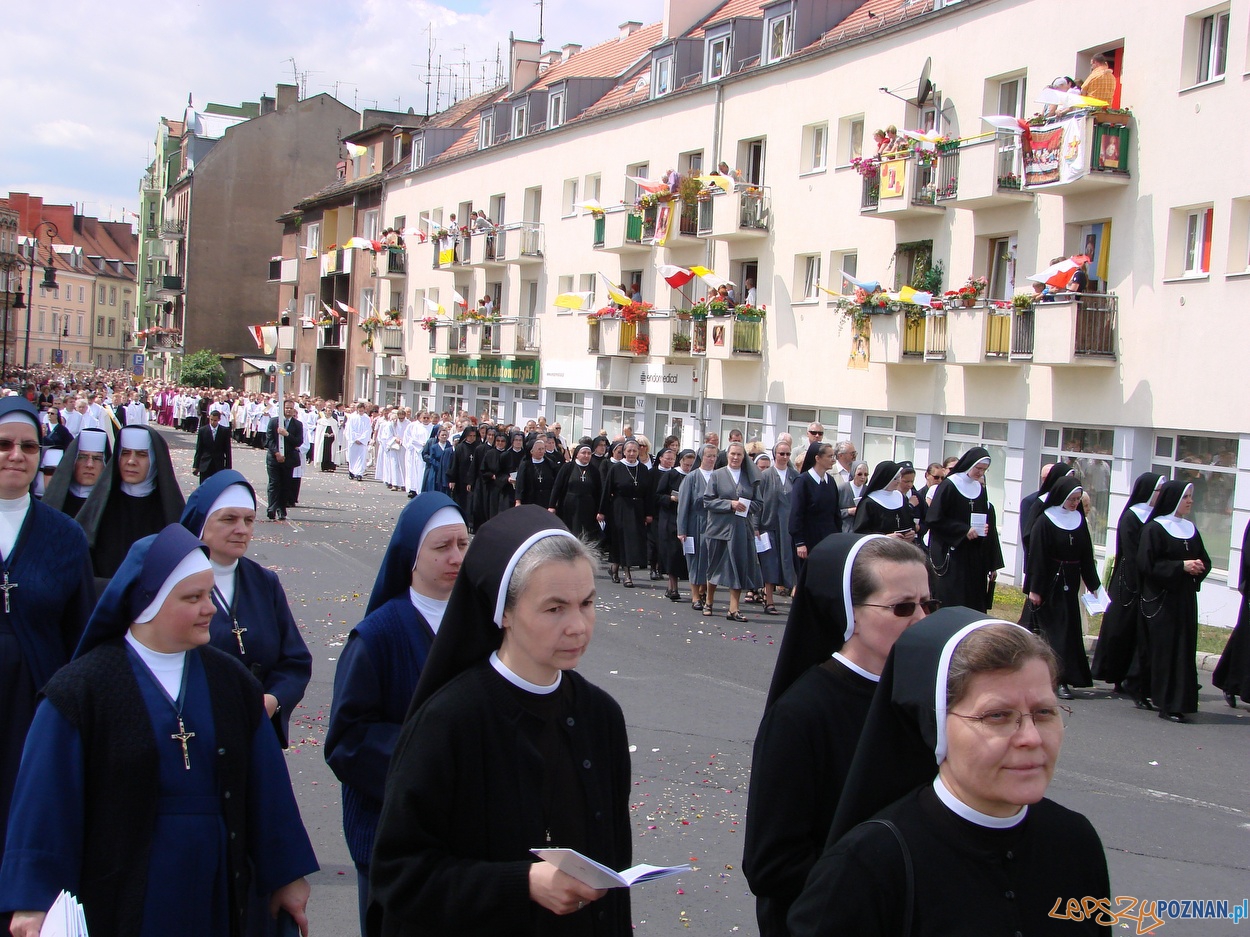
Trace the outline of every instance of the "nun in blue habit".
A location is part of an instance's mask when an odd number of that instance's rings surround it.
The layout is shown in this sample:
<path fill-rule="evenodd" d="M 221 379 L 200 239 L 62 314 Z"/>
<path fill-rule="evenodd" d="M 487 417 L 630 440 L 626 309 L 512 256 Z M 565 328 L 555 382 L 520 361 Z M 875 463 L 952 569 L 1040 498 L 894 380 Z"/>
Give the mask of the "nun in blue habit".
<path fill-rule="evenodd" d="M 28 489 L 38 467 L 39 454 L 23 452 L 18 446 L 0 455 L 0 459 L 25 467 L 23 472 L 5 472 L 0 480 L 0 580 L 8 585 L 0 602 L 0 859 L 8 811 L 27 733 L 34 718 L 38 693 L 60 667 L 69 661 L 96 600 L 86 537 L 76 522 L 59 511 L 31 497 Z M 21 396 L 0 398 L 0 439 L 39 443 L 39 418 L 33 406 Z M 4 913 L 0 911 L 0 933 L 7 933 Z"/>
<path fill-rule="evenodd" d="M 283 748 L 289 745 L 289 719 L 304 695 L 312 672 L 312 657 L 298 628 L 278 576 L 245 556 L 252 537 L 256 513 L 255 491 L 239 471 L 222 470 L 203 482 L 189 497 L 180 524 L 207 545 L 214 576 L 213 600 L 217 610 L 210 624 L 210 645 L 238 659 L 263 685 L 265 707 Z"/>
<path fill-rule="evenodd" d="M 0 881 L 0 912 L 14 911 L 14 934 L 38 933 L 39 919 L 63 888 L 81 899 L 92 937 L 227 937 L 241 931 L 249 887 L 271 896 L 272 914 L 282 908 L 304 927 L 308 887 L 303 877 L 318 867 L 300 817 L 281 751 L 263 716 L 262 687 L 238 662 L 208 646 L 213 575 L 205 546 L 180 525 L 172 525 L 135 543 L 98 603 L 73 659 L 46 686 L 22 760 Z"/>
<path fill-rule="evenodd" d="M 357 868 L 362 934 L 368 891 L 369 865 L 392 754 L 434 637 L 440 626 L 469 541 L 465 518 L 448 494 L 425 491 L 409 502 L 400 515 L 370 596 L 366 616 L 350 633 L 336 670 L 333 701 L 325 748 L 326 761 L 343 785 L 343 824 L 349 851 Z"/>

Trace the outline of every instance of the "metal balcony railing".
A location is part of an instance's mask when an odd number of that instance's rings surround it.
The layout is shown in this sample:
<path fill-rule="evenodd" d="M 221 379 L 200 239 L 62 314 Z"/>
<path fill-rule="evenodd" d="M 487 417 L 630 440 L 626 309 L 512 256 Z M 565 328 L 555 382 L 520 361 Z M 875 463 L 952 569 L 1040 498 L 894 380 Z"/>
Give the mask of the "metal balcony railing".
<path fill-rule="evenodd" d="M 386 254 L 386 270 L 388 274 L 397 275 L 402 275 L 406 273 L 406 253 L 402 250 L 395 250 L 387 249 Z"/>
<path fill-rule="evenodd" d="M 679 235 L 693 237 L 698 236 L 699 222 L 699 207 L 700 203 L 696 202 L 689 204 L 682 202 L 678 225 Z"/>
<path fill-rule="evenodd" d="M 878 175 L 862 176 L 860 211 L 875 211 L 879 204 L 880 182 Z"/>
<path fill-rule="evenodd" d="M 160 237 L 164 239 L 181 239 L 185 237 L 185 221 L 181 219 L 172 219 L 161 222 Z"/>
<path fill-rule="evenodd" d="M 901 353 L 903 357 L 915 357 L 924 358 L 926 349 L 925 340 L 926 327 L 926 320 L 924 316 L 914 317 L 903 313 L 903 333 Z"/>
<path fill-rule="evenodd" d="M 945 360 L 947 345 L 947 318 L 944 311 L 930 310 L 926 315 L 924 345 L 924 356 L 926 360 Z"/>
<path fill-rule="evenodd" d="M 517 321 L 516 336 L 516 351 L 523 353 L 533 353 L 539 351 L 540 339 L 540 320 L 533 316 L 523 316 Z"/>
<path fill-rule="evenodd" d="M 768 229 L 770 220 L 771 204 L 771 193 L 769 188 L 764 186 L 748 186 L 741 194 L 740 201 L 738 226 L 742 229 Z"/>
<path fill-rule="evenodd" d="M 606 232 L 606 217 L 602 214 L 594 216 L 593 225 L 593 248 L 601 248 L 605 246 Z"/>
<path fill-rule="evenodd" d="M 1035 310 L 1031 308 L 1027 310 L 1017 310 L 1011 317 L 1012 321 L 1011 334 L 1011 356 L 1031 357 L 1034 351 L 1035 337 Z"/>
<path fill-rule="evenodd" d="M 990 357 L 1006 357 L 1011 353 L 1013 313 L 1009 310 L 1001 312 L 991 310 L 987 312 L 985 336 L 985 356 Z"/>
<path fill-rule="evenodd" d="M 733 330 L 732 349 L 734 353 L 762 355 L 763 343 L 763 320 L 734 319 L 733 324 Z"/>
<path fill-rule="evenodd" d="M 1076 335 L 1074 353 L 1079 356 L 1115 357 L 1115 331 L 1118 308 L 1118 297 L 1113 294 L 1103 294 L 1087 293 L 1077 297 Z"/>
<path fill-rule="evenodd" d="M 692 353 L 693 337 L 693 322 L 689 319 L 675 319 L 672 324 L 672 328 L 670 340 L 670 353 L 674 355 L 686 355 Z"/>

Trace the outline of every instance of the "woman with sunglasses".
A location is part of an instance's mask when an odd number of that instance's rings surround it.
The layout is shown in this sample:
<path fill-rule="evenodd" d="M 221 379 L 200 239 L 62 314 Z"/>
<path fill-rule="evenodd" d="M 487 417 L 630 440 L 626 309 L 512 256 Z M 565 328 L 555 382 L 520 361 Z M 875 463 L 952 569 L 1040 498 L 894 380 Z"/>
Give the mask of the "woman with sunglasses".
<path fill-rule="evenodd" d="M 1052 916 L 1052 908 L 1110 899 L 1109 878 L 1101 841 L 1087 818 L 1045 798 L 1062 746 L 1069 711 L 1056 700 L 1058 664 L 1047 642 L 1023 628 L 965 608 L 945 608 L 906 631 L 895 644 L 874 697 L 835 816 L 828 843 L 787 919 L 791 937 L 842 934 L 864 937 L 934 937 L 957 934 L 1111 935 L 1105 914 Z"/>
<path fill-rule="evenodd" d="M 932 596 L 927 558 L 917 546 L 896 538 L 837 533 L 825 538 L 810 552 L 799 579 L 762 720 L 754 745 L 743 868 L 756 899 L 760 936 L 787 935 L 786 916 L 825 844 L 838 801 L 886 656 L 901 633 L 938 607 Z"/>

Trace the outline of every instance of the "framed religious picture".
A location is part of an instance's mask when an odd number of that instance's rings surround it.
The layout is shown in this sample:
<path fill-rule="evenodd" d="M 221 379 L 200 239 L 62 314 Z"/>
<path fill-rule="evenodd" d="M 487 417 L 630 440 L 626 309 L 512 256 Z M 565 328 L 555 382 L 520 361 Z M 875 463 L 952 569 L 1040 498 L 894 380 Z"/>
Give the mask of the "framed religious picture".
<path fill-rule="evenodd" d="M 713 346 L 723 347 L 725 343 L 725 337 L 726 327 L 723 325 L 714 325 L 712 331 Z"/>

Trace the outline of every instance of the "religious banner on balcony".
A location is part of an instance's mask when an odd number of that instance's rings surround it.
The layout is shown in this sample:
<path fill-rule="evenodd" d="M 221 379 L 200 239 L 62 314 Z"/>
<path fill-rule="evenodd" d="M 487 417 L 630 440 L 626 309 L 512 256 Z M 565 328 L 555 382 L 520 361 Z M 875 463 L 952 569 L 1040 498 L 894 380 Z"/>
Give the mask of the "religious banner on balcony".
<path fill-rule="evenodd" d="M 848 362 L 848 370 L 868 370 L 869 364 L 869 347 L 871 331 L 869 323 L 866 318 L 862 322 L 853 325 L 850 356 Z"/>
<path fill-rule="evenodd" d="M 879 199 L 900 198 L 904 196 L 906 185 L 907 159 L 896 159 L 882 162 L 879 168 L 880 185 L 879 190 Z"/>
<path fill-rule="evenodd" d="M 437 357 L 432 360 L 431 379 L 438 380 L 496 382 L 510 384 L 539 384 L 540 366 L 538 359 L 494 359 Z"/>
<path fill-rule="evenodd" d="M 654 241 L 655 246 L 664 246 L 671 233 L 671 229 L 677 213 L 672 210 L 674 203 L 669 201 L 659 203 L 655 228 Z"/>
<path fill-rule="evenodd" d="M 1086 115 L 1078 114 L 1043 128 L 1033 128 L 1027 137 L 1023 152 L 1025 184 L 1029 189 L 1071 183 L 1086 175 L 1089 164 L 1089 146 Z"/>

